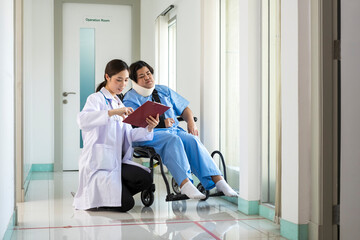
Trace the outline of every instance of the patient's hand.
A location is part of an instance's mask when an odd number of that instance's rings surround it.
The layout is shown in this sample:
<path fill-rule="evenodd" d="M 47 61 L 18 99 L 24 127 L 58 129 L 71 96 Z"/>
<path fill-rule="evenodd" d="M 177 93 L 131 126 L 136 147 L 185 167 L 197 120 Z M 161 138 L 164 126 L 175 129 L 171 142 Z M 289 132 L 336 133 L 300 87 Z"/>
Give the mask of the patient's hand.
<path fill-rule="evenodd" d="M 165 127 L 168 128 L 173 127 L 171 126 L 175 123 L 174 119 L 170 118 L 166 118 L 164 121 L 165 123 Z"/>
<path fill-rule="evenodd" d="M 159 121 L 159 114 L 157 114 L 156 118 L 154 118 L 151 116 L 150 115 L 147 119 L 146 117 L 146 121 L 148 125 L 148 131 L 150 132 L 158 125 Z"/>
<path fill-rule="evenodd" d="M 188 122 L 187 126 L 188 130 L 188 134 L 189 133 L 193 135 L 198 136 L 198 130 L 196 125 L 194 121 L 190 121 L 192 122 Z"/>

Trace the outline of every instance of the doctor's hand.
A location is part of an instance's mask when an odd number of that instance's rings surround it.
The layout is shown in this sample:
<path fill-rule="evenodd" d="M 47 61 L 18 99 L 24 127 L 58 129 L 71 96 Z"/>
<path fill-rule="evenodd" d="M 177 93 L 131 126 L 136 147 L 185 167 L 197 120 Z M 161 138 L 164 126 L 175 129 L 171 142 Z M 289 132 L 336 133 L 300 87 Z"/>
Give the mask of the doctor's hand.
<path fill-rule="evenodd" d="M 166 129 L 167 128 L 172 127 L 172 126 L 175 122 L 173 118 L 167 118 L 164 120 L 165 124 Z"/>
<path fill-rule="evenodd" d="M 147 119 L 146 117 L 146 121 L 148 125 L 148 131 L 151 132 L 159 123 L 159 114 L 157 114 L 156 118 L 155 118 L 151 116 L 150 115 Z"/>
<path fill-rule="evenodd" d="M 123 107 L 121 108 L 113 109 L 108 111 L 108 114 L 110 117 L 114 115 L 118 115 L 122 117 L 124 120 L 126 116 L 130 115 L 133 111 L 134 110 L 130 107 Z"/>
<path fill-rule="evenodd" d="M 189 133 L 195 136 L 198 136 L 198 130 L 196 125 L 194 121 L 190 121 L 192 122 L 188 122 L 187 126 L 188 132 Z"/>

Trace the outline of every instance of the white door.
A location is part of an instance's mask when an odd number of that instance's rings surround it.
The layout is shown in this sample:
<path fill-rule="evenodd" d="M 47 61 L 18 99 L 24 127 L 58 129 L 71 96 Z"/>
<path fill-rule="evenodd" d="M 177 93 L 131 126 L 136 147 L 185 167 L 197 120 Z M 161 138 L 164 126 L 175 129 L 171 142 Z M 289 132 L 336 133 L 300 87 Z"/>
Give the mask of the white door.
<path fill-rule="evenodd" d="M 104 80 L 104 70 L 107 63 L 113 59 L 121 59 L 130 64 L 131 59 L 131 38 L 132 34 L 131 29 L 131 6 L 122 5 L 89 4 L 63 3 L 63 170 L 78 170 L 78 161 L 82 146 L 82 142 L 79 128 L 76 122 L 76 117 L 85 103 L 87 96 L 95 91 L 98 84 Z"/>
<path fill-rule="evenodd" d="M 340 240 L 355 239 L 360 239 L 360 187 L 359 189 L 360 179 L 360 109 L 359 105 L 360 101 L 360 70 L 359 66 L 360 48 L 360 32 L 359 28 L 360 18 L 360 1 L 356 0 L 341 0 L 341 94 L 341 131 L 340 182 Z"/>

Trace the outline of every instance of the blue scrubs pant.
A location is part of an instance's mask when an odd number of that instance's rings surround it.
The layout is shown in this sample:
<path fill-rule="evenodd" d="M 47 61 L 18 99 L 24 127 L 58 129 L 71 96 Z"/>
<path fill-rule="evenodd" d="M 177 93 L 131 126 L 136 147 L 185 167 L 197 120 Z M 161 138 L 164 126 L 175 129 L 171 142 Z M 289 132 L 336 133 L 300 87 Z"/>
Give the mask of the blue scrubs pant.
<path fill-rule="evenodd" d="M 155 150 L 161 157 L 164 164 L 169 170 L 172 175 L 179 186 L 187 177 L 192 181 L 191 171 L 200 181 L 205 189 L 209 190 L 215 187 L 215 183 L 212 181 L 211 176 L 218 175 L 222 175 L 220 171 L 211 157 L 207 150 L 197 137 L 190 134 L 179 128 L 169 128 L 165 129 L 156 129 L 154 133 L 154 137 L 152 141 L 134 142 L 132 146 L 146 146 L 153 147 Z"/>

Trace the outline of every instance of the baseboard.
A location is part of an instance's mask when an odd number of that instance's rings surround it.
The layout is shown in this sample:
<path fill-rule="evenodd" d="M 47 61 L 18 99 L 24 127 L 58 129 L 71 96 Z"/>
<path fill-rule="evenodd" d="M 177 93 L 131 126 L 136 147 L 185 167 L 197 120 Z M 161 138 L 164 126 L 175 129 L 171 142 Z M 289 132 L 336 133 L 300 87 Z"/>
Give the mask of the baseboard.
<path fill-rule="evenodd" d="M 13 237 L 12 236 L 16 223 L 16 211 L 15 209 L 11 217 L 6 231 L 4 235 L 3 240 L 9 240 Z"/>
<path fill-rule="evenodd" d="M 308 240 L 309 238 L 309 228 L 308 224 L 299 224 L 293 223 L 289 221 L 282 219 L 280 221 L 280 230 L 281 236 L 286 238 L 290 240 Z"/>
<path fill-rule="evenodd" d="M 29 172 L 25 180 L 24 185 L 24 196 L 26 196 L 30 181 L 32 178 L 32 173 L 35 172 L 53 172 L 54 170 L 54 164 L 50 163 L 52 164 L 32 164 Z"/>
<path fill-rule="evenodd" d="M 243 213 L 247 215 L 258 215 L 259 213 L 259 201 L 257 200 L 254 201 L 250 201 L 243 199 L 239 197 L 238 200 L 238 210 Z"/>
<path fill-rule="evenodd" d="M 31 169 L 30 171 L 33 172 L 53 172 L 54 170 L 54 164 L 32 164 Z"/>
<path fill-rule="evenodd" d="M 31 178 L 32 172 L 30 167 L 30 171 L 28 173 L 26 178 L 25 179 L 24 184 L 23 188 L 24 186 L 24 197 L 26 196 L 29 185 Z"/>
<path fill-rule="evenodd" d="M 264 205 L 260 205 L 259 208 L 259 215 L 271 221 L 274 221 L 275 219 L 275 209 L 272 207 Z"/>
<path fill-rule="evenodd" d="M 227 201 L 228 201 L 235 204 L 236 205 L 238 205 L 238 198 L 236 197 L 232 197 L 222 196 L 221 198 L 226 200 Z"/>

